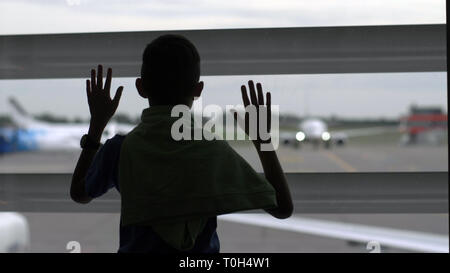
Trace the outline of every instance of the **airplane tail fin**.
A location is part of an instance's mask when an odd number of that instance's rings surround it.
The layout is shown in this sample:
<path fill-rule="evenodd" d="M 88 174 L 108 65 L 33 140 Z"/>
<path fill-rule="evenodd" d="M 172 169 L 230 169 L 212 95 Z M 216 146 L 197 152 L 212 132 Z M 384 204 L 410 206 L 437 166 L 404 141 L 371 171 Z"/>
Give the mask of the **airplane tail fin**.
<path fill-rule="evenodd" d="M 33 117 L 28 114 L 15 98 L 11 97 L 8 100 L 8 111 L 12 120 L 14 124 L 20 128 L 27 128 L 29 127 L 36 122 Z"/>

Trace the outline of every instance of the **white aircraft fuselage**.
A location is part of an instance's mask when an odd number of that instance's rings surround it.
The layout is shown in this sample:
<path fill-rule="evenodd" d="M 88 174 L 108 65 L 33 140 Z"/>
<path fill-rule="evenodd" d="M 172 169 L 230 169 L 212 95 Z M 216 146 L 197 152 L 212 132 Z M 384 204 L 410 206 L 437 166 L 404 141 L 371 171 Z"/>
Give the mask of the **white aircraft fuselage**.
<path fill-rule="evenodd" d="M 89 123 L 51 123 L 37 120 L 27 114 L 14 99 L 10 100 L 11 111 L 10 112 L 14 127 L 0 128 L 0 153 L 6 153 L 22 151 L 49 150 L 70 150 L 79 149 L 81 136 L 88 132 L 89 127 Z M 110 122 L 103 132 L 102 141 L 112 137 L 116 134 L 125 134 L 132 130 L 134 126 L 127 124 L 119 124 L 114 122 Z"/>

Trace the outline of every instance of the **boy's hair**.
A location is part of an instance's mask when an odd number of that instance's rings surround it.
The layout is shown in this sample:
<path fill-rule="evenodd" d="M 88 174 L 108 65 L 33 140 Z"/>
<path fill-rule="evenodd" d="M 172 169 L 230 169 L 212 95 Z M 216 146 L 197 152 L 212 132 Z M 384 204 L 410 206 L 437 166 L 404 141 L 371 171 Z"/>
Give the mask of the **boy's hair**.
<path fill-rule="evenodd" d="M 147 45 L 143 54 L 143 61 L 141 69 L 141 76 L 143 83 L 143 88 L 150 100 L 154 100 L 163 104 L 176 104 L 185 99 L 198 81 L 200 76 L 200 57 L 198 52 L 194 45 L 187 39 L 180 35 L 162 35 Z"/>

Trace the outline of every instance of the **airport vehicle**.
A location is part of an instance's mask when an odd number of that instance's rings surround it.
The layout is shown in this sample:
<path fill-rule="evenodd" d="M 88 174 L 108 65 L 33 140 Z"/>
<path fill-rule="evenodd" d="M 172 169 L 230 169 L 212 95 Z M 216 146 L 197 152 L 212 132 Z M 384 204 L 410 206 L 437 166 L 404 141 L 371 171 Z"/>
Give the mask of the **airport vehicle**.
<path fill-rule="evenodd" d="M 7 153 L 21 151 L 54 150 L 68 150 L 79 149 L 79 143 L 83 134 L 87 133 L 90 124 L 84 123 L 77 124 L 73 123 L 51 123 L 37 120 L 30 116 L 18 102 L 13 98 L 9 99 L 10 114 L 15 127 L 0 128 L 0 153 Z M 105 130 L 102 137 L 102 142 L 116 134 L 125 134 L 131 130 L 134 126 L 127 124 L 123 124 L 112 121 L 108 125 Z"/>
<path fill-rule="evenodd" d="M 448 115 L 442 111 L 442 109 L 438 107 L 422 107 L 412 106 L 409 114 L 401 119 L 401 130 L 405 133 L 403 141 L 407 144 L 430 143 L 438 144 L 446 141 L 448 126 Z"/>

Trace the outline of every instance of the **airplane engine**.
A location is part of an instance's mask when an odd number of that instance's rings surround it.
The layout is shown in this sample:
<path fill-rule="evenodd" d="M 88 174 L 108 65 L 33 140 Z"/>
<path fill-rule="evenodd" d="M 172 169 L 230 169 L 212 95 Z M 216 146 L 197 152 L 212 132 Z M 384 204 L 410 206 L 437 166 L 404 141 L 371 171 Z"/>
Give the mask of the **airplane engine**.
<path fill-rule="evenodd" d="M 18 213 L 4 212 L 0 214 L 0 252 L 4 253 L 19 252 L 25 252 L 29 250 L 29 244 L 30 246 L 29 237 L 29 226 L 27 221 L 25 217 Z"/>

